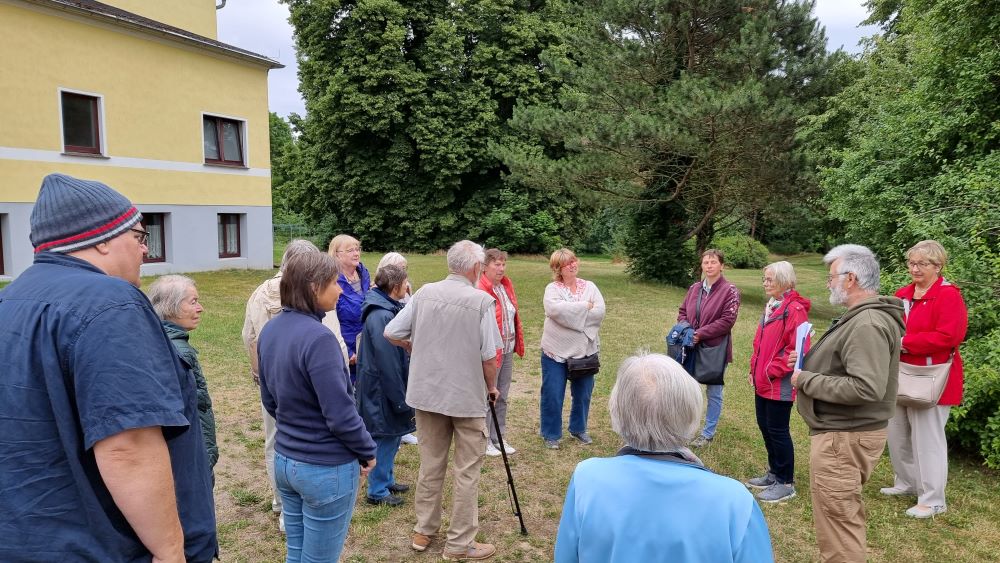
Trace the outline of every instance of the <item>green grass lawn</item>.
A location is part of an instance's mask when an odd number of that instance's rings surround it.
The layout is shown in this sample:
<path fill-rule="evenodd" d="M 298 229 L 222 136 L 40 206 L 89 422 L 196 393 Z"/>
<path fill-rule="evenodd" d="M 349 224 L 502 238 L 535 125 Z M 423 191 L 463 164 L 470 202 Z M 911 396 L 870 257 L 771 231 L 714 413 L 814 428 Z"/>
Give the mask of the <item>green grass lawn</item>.
<path fill-rule="evenodd" d="M 551 276 L 545 258 L 511 257 L 507 270 L 516 287 L 525 331 L 526 355 L 515 362 L 507 436 L 518 452 L 510 458 L 529 536 L 523 537 L 509 508 L 504 468 L 499 458 L 486 458 L 480 485 L 480 540 L 498 544 L 497 561 L 550 561 L 565 489 L 576 463 L 591 456 L 612 456 L 621 443 L 610 428 L 607 401 L 619 362 L 640 348 L 663 353 L 665 332 L 674 322 L 684 290 L 629 280 L 622 265 L 600 258 L 586 257 L 581 263 L 581 277 L 596 282 L 607 302 L 607 316 L 601 332 L 603 371 L 599 374 L 590 417 L 590 432 L 596 442 L 587 448 L 565 439 L 561 451 L 544 450 L 538 431 L 539 347 L 543 317 L 541 297 Z M 270 495 L 263 463 L 259 399 L 240 340 L 245 301 L 253 289 L 273 272 L 228 271 L 194 275 L 207 310 L 200 328 L 192 334 L 191 343 L 199 349 L 215 405 L 222 459 L 217 467 L 216 497 L 223 561 L 282 561 L 285 543 L 270 512 Z M 947 560 L 976 562 L 995 559 L 1000 537 L 1000 498 L 995 473 L 981 467 L 977 462 L 953 452 L 948 491 L 949 512 L 932 520 L 918 521 L 903 516 L 910 499 L 881 497 L 877 488 L 891 484 L 891 468 L 885 456 L 865 489 L 871 561 Z M 753 391 L 745 379 L 753 334 L 765 301 L 760 285 L 761 271 L 737 270 L 726 273 L 743 291 L 743 305 L 734 335 L 735 360 L 728 372 L 723 415 L 715 441 L 699 454 L 715 472 L 741 480 L 761 473 L 767 460 L 753 413 Z M 372 507 L 360 502 L 356 508 L 344 556 L 346 561 L 440 561 L 440 540 L 422 555 L 409 549 L 409 535 L 413 525 L 412 492 L 402 508 Z M 817 557 L 808 488 L 808 432 L 798 415 L 792 414 L 792 433 L 796 444 L 798 497 L 782 505 L 764 507 L 778 561 L 814 561 Z M 811 321 L 823 332 L 836 311 L 827 301 L 824 269 L 817 255 L 792 258 L 799 277 L 799 291 L 814 301 Z M 409 268 L 414 287 L 442 278 L 446 272 L 444 256 L 411 256 Z M 419 461 L 415 446 L 402 446 L 395 470 L 399 482 L 415 484 Z M 370 253 L 365 260 L 374 266 L 379 256 Z"/>

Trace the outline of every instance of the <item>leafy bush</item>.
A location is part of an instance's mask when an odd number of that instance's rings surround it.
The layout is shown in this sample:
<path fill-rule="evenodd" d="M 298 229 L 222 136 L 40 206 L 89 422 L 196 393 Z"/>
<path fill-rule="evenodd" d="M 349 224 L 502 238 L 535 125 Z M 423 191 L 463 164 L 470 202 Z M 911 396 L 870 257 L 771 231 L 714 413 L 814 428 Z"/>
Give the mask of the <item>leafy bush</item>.
<path fill-rule="evenodd" d="M 946 429 L 950 440 L 970 452 L 978 452 L 983 458 L 987 466 L 1000 470 L 1000 372 L 997 368 L 1000 364 L 1000 328 L 986 336 L 969 342 L 962 349 L 964 368 L 964 395 L 962 405 L 953 408 Z"/>
<path fill-rule="evenodd" d="M 501 189 L 499 205 L 491 210 L 483 219 L 481 236 L 485 239 L 486 248 L 497 247 L 509 252 L 530 253 L 545 253 L 562 246 L 563 242 L 559 235 L 560 227 L 556 220 L 547 209 L 532 209 L 532 203 L 527 195 L 507 189 Z"/>
<path fill-rule="evenodd" d="M 768 249 L 760 242 L 747 235 L 726 235 L 714 239 L 711 246 L 723 252 L 727 266 L 738 268 L 749 268 L 753 269 L 762 268 L 768 264 Z"/>

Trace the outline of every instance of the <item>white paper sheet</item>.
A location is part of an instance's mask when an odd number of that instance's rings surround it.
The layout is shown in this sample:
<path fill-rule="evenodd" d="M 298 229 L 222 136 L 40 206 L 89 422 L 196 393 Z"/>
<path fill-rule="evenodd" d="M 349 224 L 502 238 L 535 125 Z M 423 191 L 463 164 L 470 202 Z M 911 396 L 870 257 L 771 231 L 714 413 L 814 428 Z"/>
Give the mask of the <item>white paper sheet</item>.
<path fill-rule="evenodd" d="M 798 326 L 796 333 L 796 345 L 795 349 L 797 357 L 795 369 L 802 369 L 803 361 L 803 348 L 804 350 L 806 340 L 809 336 L 812 330 L 813 325 L 807 321 Z"/>

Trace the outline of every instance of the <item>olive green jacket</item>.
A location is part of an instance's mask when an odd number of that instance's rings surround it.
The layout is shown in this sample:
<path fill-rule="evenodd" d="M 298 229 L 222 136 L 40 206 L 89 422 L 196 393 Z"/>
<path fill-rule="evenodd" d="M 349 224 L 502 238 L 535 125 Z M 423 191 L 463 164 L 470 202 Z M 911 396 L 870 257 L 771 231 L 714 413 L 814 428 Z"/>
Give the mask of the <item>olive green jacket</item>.
<path fill-rule="evenodd" d="M 832 431 L 867 431 L 885 428 L 895 409 L 901 340 L 905 329 L 902 302 L 899 298 L 878 296 L 866 299 L 851 308 L 813 345 L 804 358 L 803 368 L 795 382 L 799 392 L 797 406 L 812 435 Z"/>
<path fill-rule="evenodd" d="M 203 438 L 211 467 L 214 467 L 219 457 L 219 452 L 216 437 L 216 427 L 211 398 L 208 391 L 207 383 L 198 360 L 198 352 L 190 345 L 188 332 L 172 322 L 163 320 L 162 324 L 166 333 L 173 344 L 182 362 L 193 374 L 196 381 L 199 416 Z"/>

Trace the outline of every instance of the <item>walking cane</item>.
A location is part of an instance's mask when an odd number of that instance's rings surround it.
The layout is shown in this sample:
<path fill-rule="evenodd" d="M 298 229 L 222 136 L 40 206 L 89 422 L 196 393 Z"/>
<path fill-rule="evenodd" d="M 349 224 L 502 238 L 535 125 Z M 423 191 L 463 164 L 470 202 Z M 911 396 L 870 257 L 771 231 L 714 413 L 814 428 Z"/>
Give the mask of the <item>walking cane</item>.
<path fill-rule="evenodd" d="M 500 450 L 506 471 L 508 486 L 511 494 L 512 506 L 512 510 L 519 520 L 522 535 L 528 535 L 519 503 L 512 474 L 505 449 L 505 443 L 500 428 L 493 401 L 488 396 L 487 400 L 494 424 L 494 428 L 500 443 Z"/>

